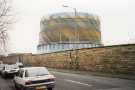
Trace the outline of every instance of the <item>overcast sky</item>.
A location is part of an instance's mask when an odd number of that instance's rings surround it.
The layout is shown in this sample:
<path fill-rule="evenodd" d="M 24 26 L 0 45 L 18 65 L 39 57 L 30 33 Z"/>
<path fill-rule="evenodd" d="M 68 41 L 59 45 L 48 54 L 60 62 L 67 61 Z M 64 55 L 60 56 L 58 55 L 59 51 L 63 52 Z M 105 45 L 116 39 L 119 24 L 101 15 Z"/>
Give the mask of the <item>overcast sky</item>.
<path fill-rule="evenodd" d="M 39 34 L 40 28 L 40 21 L 42 16 L 46 16 L 49 14 L 59 12 L 73 12 L 73 9 L 71 8 L 65 8 L 61 6 L 64 4 L 77 9 L 78 12 L 86 12 L 98 15 L 99 16 L 101 20 L 101 24 L 102 40 L 103 44 L 108 45 L 114 44 L 129 43 L 135 43 L 135 22 L 134 24 L 135 18 L 135 1 L 133 0 L 13 0 L 13 6 L 16 18 L 16 22 L 13 26 L 11 31 L 10 32 L 10 44 L 11 52 L 36 52 L 36 47 L 38 43 Z"/>

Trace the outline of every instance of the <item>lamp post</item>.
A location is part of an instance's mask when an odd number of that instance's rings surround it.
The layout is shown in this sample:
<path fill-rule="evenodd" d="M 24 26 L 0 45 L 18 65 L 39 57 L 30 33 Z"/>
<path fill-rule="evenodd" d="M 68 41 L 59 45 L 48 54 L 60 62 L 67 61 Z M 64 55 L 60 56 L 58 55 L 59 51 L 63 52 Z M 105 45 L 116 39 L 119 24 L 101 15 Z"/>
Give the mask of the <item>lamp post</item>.
<path fill-rule="evenodd" d="M 70 7 L 66 5 L 64 5 L 62 6 L 68 8 L 68 7 L 73 9 L 74 11 L 74 15 L 77 16 L 77 9 L 75 8 Z"/>
<path fill-rule="evenodd" d="M 79 34 L 77 24 L 75 27 L 75 44 L 78 44 L 79 40 Z M 77 9 L 66 5 L 62 5 L 63 7 L 68 8 L 72 8 L 74 11 L 75 18 L 77 15 Z M 74 45 L 76 46 L 73 48 L 77 49 L 78 47 L 78 45 Z"/>
<path fill-rule="evenodd" d="M 78 50 L 77 52 L 79 39 L 79 34 L 77 25 L 75 25 L 75 42 L 74 43 L 75 45 L 73 49 L 75 52 L 75 65 L 76 65 L 75 69 L 78 69 L 79 67 L 78 54 Z M 70 7 L 66 5 L 63 5 L 63 7 L 68 8 L 68 7 L 73 9 L 74 10 L 74 14 L 76 18 L 77 16 L 77 9 L 75 8 Z"/>

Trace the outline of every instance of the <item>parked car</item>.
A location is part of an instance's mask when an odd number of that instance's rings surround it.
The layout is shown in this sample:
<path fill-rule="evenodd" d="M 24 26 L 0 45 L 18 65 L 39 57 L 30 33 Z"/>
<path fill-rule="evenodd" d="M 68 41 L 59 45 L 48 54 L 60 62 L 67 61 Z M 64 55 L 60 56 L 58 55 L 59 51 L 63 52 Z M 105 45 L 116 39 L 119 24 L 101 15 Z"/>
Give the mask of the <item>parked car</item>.
<path fill-rule="evenodd" d="M 23 63 L 19 62 L 16 62 L 16 65 L 20 68 L 24 67 L 23 66 Z"/>
<path fill-rule="evenodd" d="M 19 67 L 15 65 L 4 65 L 4 66 L 1 72 L 2 76 L 3 78 L 4 76 L 4 78 L 9 76 L 13 76 L 18 73 L 19 69 Z"/>
<path fill-rule="evenodd" d="M 55 86 L 55 77 L 51 74 L 49 72 L 45 67 L 24 67 L 26 68 L 22 68 L 20 69 L 18 74 L 16 74 L 18 75 L 14 77 L 14 84 L 16 89 L 19 90 L 53 90 L 53 89 Z"/>

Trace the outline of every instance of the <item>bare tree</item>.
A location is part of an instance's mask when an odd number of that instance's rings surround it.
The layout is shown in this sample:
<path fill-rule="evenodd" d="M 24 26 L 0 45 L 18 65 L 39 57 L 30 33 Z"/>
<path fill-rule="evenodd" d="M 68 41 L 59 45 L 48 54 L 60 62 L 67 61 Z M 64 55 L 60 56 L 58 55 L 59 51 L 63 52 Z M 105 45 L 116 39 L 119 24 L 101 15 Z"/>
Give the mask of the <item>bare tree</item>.
<path fill-rule="evenodd" d="M 9 30 L 9 26 L 12 22 L 11 21 L 12 14 L 11 16 L 11 4 L 10 0 L 0 0 L 0 53 L 7 52 L 7 47 L 8 35 L 7 31 Z"/>

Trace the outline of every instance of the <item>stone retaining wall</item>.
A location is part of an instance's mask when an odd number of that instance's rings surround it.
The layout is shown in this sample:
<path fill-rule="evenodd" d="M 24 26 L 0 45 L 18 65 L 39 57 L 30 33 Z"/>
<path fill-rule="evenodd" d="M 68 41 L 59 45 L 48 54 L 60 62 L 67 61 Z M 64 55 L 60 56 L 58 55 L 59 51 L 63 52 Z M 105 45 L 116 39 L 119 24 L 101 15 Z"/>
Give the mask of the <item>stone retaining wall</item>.
<path fill-rule="evenodd" d="M 59 52 L 42 54 L 26 54 L 14 55 L 6 57 L 5 56 L 2 60 L 6 63 L 14 63 L 19 59 L 26 65 L 44 66 L 54 68 L 70 69 L 79 70 L 91 71 L 96 72 L 100 72 L 118 74 L 130 74 L 135 75 L 135 44 L 130 44 L 126 45 L 121 45 L 107 46 L 95 48 L 91 48 L 75 50 Z"/>

